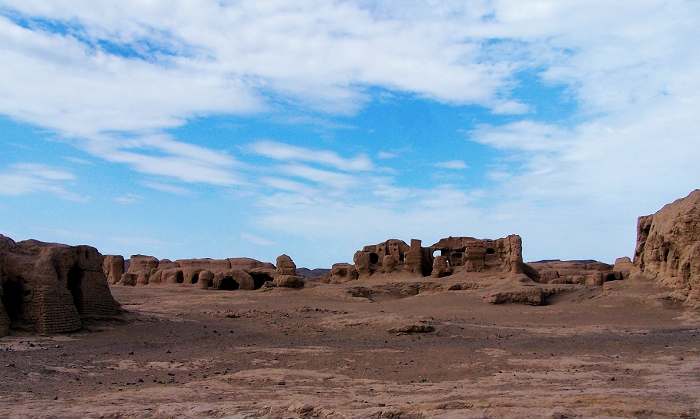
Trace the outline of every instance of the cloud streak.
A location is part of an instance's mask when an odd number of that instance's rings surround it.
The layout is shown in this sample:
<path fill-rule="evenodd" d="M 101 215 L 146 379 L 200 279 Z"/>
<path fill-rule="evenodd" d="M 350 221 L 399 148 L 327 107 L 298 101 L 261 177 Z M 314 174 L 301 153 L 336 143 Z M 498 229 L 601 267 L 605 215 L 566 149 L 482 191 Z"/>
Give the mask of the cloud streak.
<path fill-rule="evenodd" d="M 361 155 L 350 159 L 341 157 L 335 152 L 327 150 L 312 150 L 305 148 L 272 141 L 259 141 L 249 145 L 249 150 L 256 154 L 280 161 L 301 162 L 315 163 L 321 165 L 348 172 L 367 171 L 371 171 L 375 169 L 372 162 L 367 156 Z"/>
<path fill-rule="evenodd" d="M 63 169 L 40 164 L 30 163 L 16 163 L 8 166 L 4 171 L 0 172 L 0 195 L 13 196 L 18 196 L 37 193 L 47 193 L 63 199 L 74 201 L 85 201 L 85 198 L 66 190 L 65 185 L 73 182 L 76 178 L 74 174 Z"/>

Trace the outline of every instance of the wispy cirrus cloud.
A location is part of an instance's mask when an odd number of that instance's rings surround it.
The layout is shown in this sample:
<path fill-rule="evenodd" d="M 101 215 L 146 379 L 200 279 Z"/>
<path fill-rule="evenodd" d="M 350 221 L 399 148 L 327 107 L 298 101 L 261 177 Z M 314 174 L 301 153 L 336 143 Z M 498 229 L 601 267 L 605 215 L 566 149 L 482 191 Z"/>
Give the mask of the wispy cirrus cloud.
<path fill-rule="evenodd" d="M 303 147 L 294 146 L 278 142 L 268 141 L 258 141 L 248 146 L 249 150 L 254 153 L 266 157 L 280 161 L 295 162 L 303 162 L 314 163 L 347 172 L 368 171 L 374 170 L 375 168 L 371 160 L 363 154 L 353 158 L 346 158 L 339 156 L 336 152 L 328 150 L 313 150 Z"/>
<path fill-rule="evenodd" d="M 8 166 L 2 171 L 0 171 L 0 195 L 17 196 L 36 193 L 47 193 L 63 199 L 75 201 L 84 201 L 88 199 L 67 190 L 66 185 L 74 182 L 76 178 L 74 174 L 64 169 L 49 166 L 41 164 L 29 163 L 16 163 Z"/>
<path fill-rule="evenodd" d="M 192 194 L 192 191 L 186 188 L 174 185 L 161 182 L 151 181 L 142 182 L 142 185 L 149 188 L 159 191 L 171 194 L 183 196 L 188 196 Z"/>
<path fill-rule="evenodd" d="M 440 168 L 447 169 L 461 170 L 469 168 L 468 167 L 468 165 L 462 160 L 451 160 L 449 161 L 444 161 L 435 163 L 435 166 Z"/>
<path fill-rule="evenodd" d="M 222 186 L 238 185 L 244 182 L 233 172 L 238 162 L 227 153 L 177 141 L 166 134 L 155 135 L 133 136 L 126 138 L 107 135 L 96 136 L 81 143 L 84 150 L 91 154 L 111 162 L 126 164 L 138 172 L 161 177 L 169 178 L 188 183 L 201 183 Z"/>

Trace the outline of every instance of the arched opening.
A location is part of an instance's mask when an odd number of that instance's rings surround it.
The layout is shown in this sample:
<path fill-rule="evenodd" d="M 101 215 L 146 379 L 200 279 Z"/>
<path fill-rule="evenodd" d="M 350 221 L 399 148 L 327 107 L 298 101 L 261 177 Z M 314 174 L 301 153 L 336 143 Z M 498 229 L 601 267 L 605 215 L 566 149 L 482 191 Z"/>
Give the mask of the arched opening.
<path fill-rule="evenodd" d="M 495 250 L 496 249 L 491 248 L 487 248 L 486 250 L 486 254 L 488 255 L 492 255 L 496 253 Z"/>
<path fill-rule="evenodd" d="M 375 264 L 378 263 L 379 259 L 379 255 L 376 253 L 370 253 L 370 262 L 371 264 Z"/>
<path fill-rule="evenodd" d="M 197 284 L 199 281 L 199 273 L 195 273 L 192 278 L 191 283 L 193 284 Z"/>
<path fill-rule="evenodd" d="M 184 276 L 182 271 L 178 271 L 176 274 L 176 283 L 180 284 L 184 283 Z"/>
<path fill-rule="evenodd" d="M 208 287 L 213 287 L 214 283 L 213 279 L 212 279 L 208 281 Z"/>
<path fill-rule="evenodd" d="M 16 322 L 22 320 L 23 305 L 24 301 L 23 292 L 23 288 L 21 284 L 21 279 L 17 281 L 6 280 L 2 285 L 3 292 L 2 303 L 7 314 L 11 322 Z"/>
<path fill-rule="evenodd" d="M 441 256 L 442 254 L 441 250 L 437 250 L 433 251 L 433 258 L 438 257 L 436 256 Z"/>
<path fill-rule="evenodd" d="M 220 285 L 220 290 L 235 290 L 239 289 L 239 283 L 229 276 L 225 276 L 227 277 L 222 278 Z"/>
<path fill-rule="evenodd" d="M 82 271 L 77 265 L 72 267 L 69 271 L 67 275 L 67 287 L 72 295 L 74 304 L 79 314 L 83 314 L 84 306 L 84 302 L 82 286 Z"/>
<path fill-rule="evenodd" d="M 252 278 L 254 282 L 254 289 L 260 289 L 264 284 L 266 282 L 272 281 L 273 279 L 271 276 L 266 273 L 258 272 L 249 272 L 249 274 Z"/>

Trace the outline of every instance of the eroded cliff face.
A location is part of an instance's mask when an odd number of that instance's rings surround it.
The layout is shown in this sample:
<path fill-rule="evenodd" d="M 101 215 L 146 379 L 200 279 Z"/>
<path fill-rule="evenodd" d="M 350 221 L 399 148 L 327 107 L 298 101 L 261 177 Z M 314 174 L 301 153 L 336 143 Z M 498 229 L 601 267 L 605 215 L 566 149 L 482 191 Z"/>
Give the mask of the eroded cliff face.
<path fill-rule="evenodd" d="M 695 190 L 688 196 L 665 206 L 655 214 L 639 217 L 637 229 L 637 243 L 635 251 L 634 264 L 631 275 L 642 275 L 650 279 L 654 279 L 660 284 L 670 287 L 674 290 L 674 297 L 696 304 L 700 304 L 700 190 Z"/>

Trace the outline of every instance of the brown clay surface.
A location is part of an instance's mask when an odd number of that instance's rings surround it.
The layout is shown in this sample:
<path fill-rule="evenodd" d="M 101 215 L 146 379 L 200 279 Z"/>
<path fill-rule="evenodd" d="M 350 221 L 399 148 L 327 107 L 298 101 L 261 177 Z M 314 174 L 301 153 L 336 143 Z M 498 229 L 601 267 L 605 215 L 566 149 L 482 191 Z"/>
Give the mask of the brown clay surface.
<path fill-rule="evenodd" d="M 259 418 L 327 418 L 638 417 L 700 417 L 700 313 L 661 298 L 665 294 L 649 282 L 613 281 L 603 286 L 583 286 L 552 296 L 547 306 L 493 305 L 485 303 L 479 290 L 427 292 L 405 298 L 379 293 L 374 301 L 349 295 L 347 290 L 355 284 L 313 286 L 311 282 L 302 290 L 212 291 L 186 285 L 132 287 L 112 286 L 112 293 L 128 312 L 120 322 L 88 323 L 81 332 L 47 337 L 14 332 L 0 340 L 0 418 Z M 435 329 L 428 333 L 400 333 L 404 331 Z"/>

